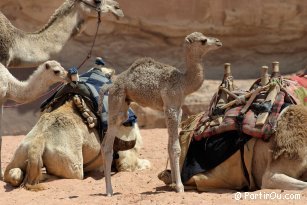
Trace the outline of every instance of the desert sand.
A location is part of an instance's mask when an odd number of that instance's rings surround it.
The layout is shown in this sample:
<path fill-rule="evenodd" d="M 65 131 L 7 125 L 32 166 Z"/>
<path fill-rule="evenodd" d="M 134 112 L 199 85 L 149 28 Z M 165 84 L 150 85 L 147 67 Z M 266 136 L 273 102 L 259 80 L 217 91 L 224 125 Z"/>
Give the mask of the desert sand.
<path fill-rule="evenodd" d="M 84 180 L 66 179 L 53 179 L 42 183 L 47 190 L 37 192 L 33 192 L 20 188 L 15 188 L 0 181 L 0 205 L 31 204 L 31 205 L 40 204 L 48 205 L 57 204 L 63 205 L 68 204 L 135 204 L 139 205 L 152 204 L 191 204 L 195 205 L 204 204 L 274 204 L 282 205 L 297 204 L 306 204 L 307 200 L 307 190 L 299 191 L 277 190 L 263 190 L 249 193 L 251 197 L 244 198 L 244 191 L 240 200 L 235 200 L 235 195 L 236 191 L 222 191 L 214 193 L 200 193 L 196 191 L 187 191 L 184 193 L 176 193 L 166 186 L 157 178 L 157 174 L 161 171 L 165 169 L 167 156 L 167 133 L 166 129 L 145 129 L 140 131 L 143 137 L 144 146 L 141 152 L 141 157 L 149 159 L 152 164 L 151 168 L 147 170 L 132 172 L 125 172 L 117 173 L 112 176 L 113 187 L 115 194 L 112 198 L 105 196 L 105 182 L 100 172 L 95 172 L 87 174 Z M 5 167 L 13 156 L 14 151 L 24 136 L 5 136 L 2 143 L 3 148 L 2 152 L 3 156 L 2 165 Z M 269 195 L 277 197 L 285 197 L 283 198 L 297 197 L 293 194 L 299 195 L 300 199 L 293 200 L 269 198 Z"/>

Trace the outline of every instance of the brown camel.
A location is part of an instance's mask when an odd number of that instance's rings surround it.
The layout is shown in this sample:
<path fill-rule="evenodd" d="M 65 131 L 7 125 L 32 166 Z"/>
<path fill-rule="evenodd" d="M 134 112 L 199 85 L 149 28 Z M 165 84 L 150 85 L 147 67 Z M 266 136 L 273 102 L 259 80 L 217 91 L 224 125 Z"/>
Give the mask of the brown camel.
<path fill-rule="evenodd" d="M 94 170 L 102 167 L 104 162 L 104 157 L 100 154 L 101 150 L 99 133 L 96 127 L 92 128 L 84 122 L 84 118 L 80 117 L 79 108 L 71 100 L 50 113 L 44 113 L 40 118 L 36 124 L 17 148 L 11 161 L 6 168 L 4 176 L 4 181 L 18 187 L 22 183 L 28 188 L 33 190 L 40 189 L 40 186 L 36 186 L 39 182 L 42 176 L 41 167 L 44 166 L 48 174 L 66 178 L 70 178 L 83 179 L 84 172 Z M 132 171 L 150 168 L 150 163 L 148 160 L 139 158 L 139 154 L 142 144 L 142 140 L 139 129 L 138 124 L 134 123 L 133 125 L 128 127 L 120 125 L 117 136 L 122 146 L 127 142 L 136 140 L 136 144 L 133 148 L 126 151 L 118 151 L 118 159 L 115 160 L 115 164 L 118 171 Z M 113 75 L 114 70 L 103 67 L 99 67 L 104 74 Z"/>
<path fill-rule="evenodd" d="M 250 176 L 250 185 L 249 190 L 264 189 L 301 190 L 307 188 L 307 162 L 306 158 L 307 154 L 307 107 L 300 105 L 291 105 L 283 110 L 279 117 L 277 123 L 276 132 L 267 143 L 261 139 L 253 138 L 245 144 L 245 148 L 246 152 L 244 153 L 245 163 Z M 242 169 L 242 163 L 240 157 L 240 151 L 238 151 L 222 163 L 211 170 L 197 174 L 190 178 L 185 184 L 186 189 L 191 188 L 201 191 L 212 191 L 228 189 L 233 190 L 241 190 L 248 185 Z M 171 183 L 170 174 L 168 171 L 164 171 L 159 174 L 159 178 L 167 184 Z M 186 131 L 181 136 L 181 142 L 183 147 L 188 144 L 190 131 Z M 201 115 L 188 125 L 185 129 L 190 130 L 194 129 Z M 181 154 L 185 156 L 187 150 L 186 146 Z M 180 163 L 182 167 L 184 159 L 181 159 Z"/>

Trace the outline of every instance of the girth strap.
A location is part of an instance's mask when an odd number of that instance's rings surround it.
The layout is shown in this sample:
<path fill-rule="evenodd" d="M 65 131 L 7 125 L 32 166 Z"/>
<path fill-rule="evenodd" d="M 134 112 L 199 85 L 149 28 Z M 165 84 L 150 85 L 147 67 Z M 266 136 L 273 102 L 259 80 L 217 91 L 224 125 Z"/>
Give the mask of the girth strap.
<path fill-rule="evenodd" d="M 244 143 L 240 148 L 241 161 L 244 175 L 248 183 L 248 186 L 246 191 L 248 191 L 250 187 L 250 179 L 248 171 L 245 163 L 244 156 Z"/>

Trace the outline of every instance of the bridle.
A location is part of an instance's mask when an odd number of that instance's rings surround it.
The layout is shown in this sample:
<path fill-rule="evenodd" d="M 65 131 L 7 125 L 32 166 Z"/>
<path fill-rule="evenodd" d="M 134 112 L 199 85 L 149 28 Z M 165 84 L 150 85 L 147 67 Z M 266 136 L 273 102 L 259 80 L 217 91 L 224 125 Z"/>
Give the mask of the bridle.
<path fill-rule="evenodd" d="M 101 10 L 100 5 L 102 4 L 101 0 L 94 0 L 95 4 L 92 4 L 86 1 L 82 0 L 77 0 L 79 1 L 86 5 L 87 6 L 97 11 L 98 12 L 102 11 Z M 103 0 L 103 4 L 105 4 L 105 0 Z"/>

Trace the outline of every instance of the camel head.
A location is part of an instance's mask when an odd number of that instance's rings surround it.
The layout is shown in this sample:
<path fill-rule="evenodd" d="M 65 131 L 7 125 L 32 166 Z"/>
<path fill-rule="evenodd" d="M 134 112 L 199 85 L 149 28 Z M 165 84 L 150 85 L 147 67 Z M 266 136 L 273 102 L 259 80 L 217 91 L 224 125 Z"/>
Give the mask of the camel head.
<path fill-rule="evenodd" d="M 222 42 L 219 39 L 211 37 L 207 37 L 202 34 L 203 33 L 198 32 L 194 32 L 186 36 L 185 41 L 185 46 L 188 48 L 201 53 L 202 55 L 206 53 L 210 50 L 214 50 L 221 47 L 222 46 Z"/>
<path fill-rule="evenodd" d="M 99 10 L 101 11 L 101 14 L 105 14 L 111 12 L 115 17 L 119 18 L 124 16 L 123 11 L 120 9 L 119 4 L 117 1 L 113 0 L 76 0 L 80 2 L 81 8 L 87 12 L 88 13 L 93 13 L 95 17 L 96 16 L 94 13 Z"/>
<path fill-rule="evenodd" d="M 63 68 L 59 62 L 52 60 L 51 61 L 47 61 L 39 66 L 37 70 L 39 71 L 40 70 L 42 74 L 41 74 L 45 81 L 51 84 L 58 82 L 70 82 L 70 80 L 68 76 L 68 72 Z"/>

